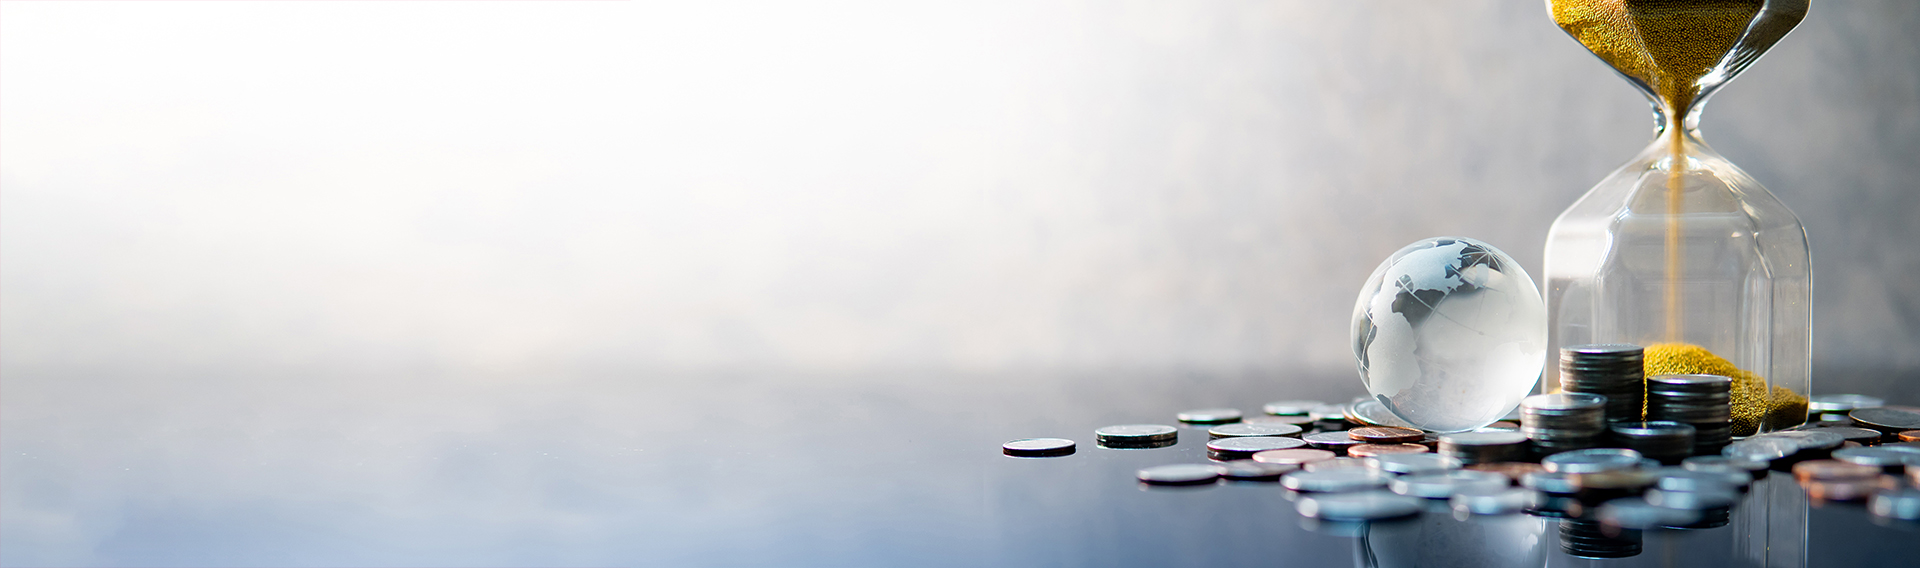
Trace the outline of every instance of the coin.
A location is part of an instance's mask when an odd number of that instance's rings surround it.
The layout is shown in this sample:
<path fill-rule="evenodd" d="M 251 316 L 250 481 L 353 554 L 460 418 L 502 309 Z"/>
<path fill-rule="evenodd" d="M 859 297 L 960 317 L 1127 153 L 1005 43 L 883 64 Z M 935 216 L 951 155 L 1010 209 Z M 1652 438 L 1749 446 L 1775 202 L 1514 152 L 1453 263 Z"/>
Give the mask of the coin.
<path fill-rule="evenodd" d="M 1304 427 L 1314 423 L 1314 419 L 1310 416 L 1306 415 L 1291 415 L 1287 416 L 1256 416 L 1243 418 L 1243 423 L 1252 424 L 1281 425 L 1294 425 Z"/>
<path fill-rule="evenodd" d="M 1904 520 L 1920 520 L 1920 491 L 1912 488 L 1902 488 L 1876 492 L 1869 497 L 1867 508 L 1874 515 L 1880 517 Z"/>
<path fill-rule="evenodd" d="M 1538 494 L 1531 490 L 1520 488 L 1476 486 L 1457 488 L 1449 500 L 1450 506 L 1455 512 L 1482 515 L 1497 515 L 1519 512 L 1533 505 Z"/>
<path fill-rule="evenodd" d="M 1491 462 L 1465 465 L 1464 468 L 1470 470 L 1498 473 L 1506 476 L 1517 483 L 1525 474 L 1544 471 L 1544 467 L 1537 463 L 1515 462 Z"/>
<path fill-rule="evenodd" d="M 1491 430 L 1512 430 L 1516 431 L 1522 426 L 1516 421 L 1501 420 L 1492 423 L 1483 428 L 1482 431 Z"/>
<path fill-rule="evenodd" d="M 1727 508 L 1738 502 L 1738 496 L 1734 491 L 1724 488 L 1706 488 L 1698 490 L 1677 490 L 1656 488 L 1647 491 L 1644 498 L 1649 504 L 1660 507 L 1694 510 L 1703 510 Z"/>
<path fill-rule="evenodd" d="M 1095 430 L 1096 441 L 1103 444 L 1141 444 L 1155 442 L 1173 441 L 1177 439 L 1178 430 L 1171 426 L 1147 424 L 1109 426 Z"/>
<path fill-rule="evenodd" d="M 1434 499 L 1444 499 L 1465 488 L 1473 488 L 1506 489 L 1509 485 L 1505 476 L 1493 473 L 1468 470 L 1452 470 L 1411 474 L 1389 479 L 1389 489 L 1397 494 Z"/>
<path fill-rule="evenodd" d="M 1321 401 L 1299 400 L 1286 400 L 1267 403 L 1263 407 L 1264 412 L 1271 415 L 1284 416 L 1308 416 L 1311 410 L 1316 407 L 1327 404 Z"/>
<path fill-rule="evenodd" d="M 1920 452 L 1912 452 L 1886 447 L 1860 447 L 1835 450 L 1832 454 L 1833 459 L 1855 464 L 1881 468 L 1889 473 L 1897 473 L 1906 467 L 1920 466 Z"/>
<path fill-rule="evenodd" d="M 1568 495 L 1578 493 L 1579 487 L 1574 484 L 1571 474 L 1545 471 L 1524 474 L 1520 480 L 1520 485 L 1527 488 L 1546 493 Z"/>
<path fill-rule="evenodd" d="M 1384 487 L 1392 476 L 1377 470 L 1361 467 L 1344 467 L 1312 471 L 1299 471 L 1283 475 L 1281 482 L 1284 487 L 1302 492 L 1338 492 L 1359 491 Z"/>
<path fill-rule="evenodd" d="M 1314 448 L 1332 451 L 1338 454 L 1344 454 L 1347 448 L 1363 443 L 1357 440 L 1353 440 L 1344 430 L 1334 432 L 1325 432 L 1303 435 L 1302 439 Z"/>
<path fill-rule="evenodd" d="M 1688 470 L 1714 473 L 1725 472 L 1738 472 L 1747 474 L 1750 478 L 1755 480 L 1766 477 L 1769 465 L 1768 461 L 1725 456 L 1696 456 L 1687 458 L 1681 462 L 1681 468 Z"/>
<path fill-rule="evenodd" d="M 1319 519 L 1345 521 L 1374 521 L 1411 516 L 1419 513 L 1424 507 L 1419 499 L 1382 491 L 1363 491 L 1350 493 L 1322 494 L 1303 497 L 1296 504 L 1296 510 L 1305 517 Z"/>
<path fill-rule="evenodd" d="M 1547 471 L 1565 473 L 1588 473 L 1636 468 L 1641 464 L 1642 455 L 1631 449 L 1593 448 L 1559 453 L 1544 458 L 1541 463 Z"/>
<path fill-rule="evenodd" d="M 1302 464 L 1302 469 L 1309 472 L 1343 468 L 1366 468 L 1364 459 L 1348 457 L 1335 457 L 1337 458 L 1309 462 Z"/>
<path fill-rule="evenodd" d="M 1570 475 L 1573 484 L 1584 490 L 1600 491 L 1637 490 L 1654 485 L 1658 479 L 1651 469 L 1635 468 L 1584 473 L 1575 473 Z"/>
<path fill-rule="evenodd" d="M 1215 424 L 1237 422 L 1241 420 L 1242 414 L 1240 410 L 1229 408 L 1204 409 L 1190 410 L 1178 413 L 1176 417 L 1180 422 L 1194 424 Z"/>
<path fill-rule="evenodd" d="M 1696 491 L 1721 490 L 1737 492 L 1751 483 L 1752 479 L 1745 470 L 1735 471 L 1730 468 L 1718 471 L 1702 471 L 1690 470 L 1679 467 L 1663 467 L 1652 472 L 1659 477 L 1654 486 L 1664 489 L 1678 491 Z"/>
<path fill-rule="evenodd" d="M 1422 431 L 1410 428 L 1380 427 L 1358 427 L 1347 432 L 1351 439 L 1373 444 L 1384 444 L 1420 442 L 1425 436 Z"/>
<path fill-rule="evenodd" d="M 1288 424 L 1264 424 L 1234 423 L 1213 427 L 1207 432 L 1213 438 L 1272 436 L 1296 436 L 1303 431 L 1299 426 Z"/>
<path fill-rule="evenodd" d="M 1892 488 L 1893 484 L 1879 478 L 1869 478 L 1865 479 L 1835 480 L 1811 480 L 1802 482 L 1802 486 L 1808 494 L 1809 498 L 1815 501 L 1854 501 L 1862 499 L 1879 490 Z"/>
<path fill-rule="evenodd" d="M 1391 454 L 1417 454 L 1426 453 L 1430 451 L 1426 446 L 1418 444 L 1403 443 L 1399 444 L 1362 444 L 1348 447 L 1348 455 L 1357 458 L 1365 458 Z"/>
<path fill-rule="evenodd" d="M 1653 529 L 1665 526 L 1683 526 L 1695 523 L 1701 518 L 1697 511 L 1656 506 L 1639 497 L 1628 497 L 1609 501 L 1601 505 L 1596 515 L 1601 524 L 1622 529 Z"/>
<path fill-rule="evenodd" d="M 1212 482 L 1221 475 L 1222 470 L 1219 466 L 1195 464 L 1177 464 L 1152 467 L 1138 470 L 1137 475 L 1138 480 L 1151 484 L 1166 485 L 1192 485 Z"/>
<path fill-rule="evenodd" d="M 1256 462 L 1286 465 L 1300 465 L 1312 462 L 1332 459 L 1336 456 L 1332 451 L 1304 448 L 1261 451 L 1253 454 L 1251 459 Z"/>
<path fill-rule="evenodd" d="M 1210 457 L 1223 460 L 1249 459 L 1253 454 L 1264 451 L 1298 448 L 1305 446 L 1305 442 L 1296 438 L 1262 436 L 1246 437 L 1221 438 L 1210 441 L 1206 446 Z"/>
<path fill-rule="evenodd" d="M 1459 461 L 1449 457 L 1428 453 L 1389 453 L 1364 457 L 1364 463 L 1369 467 L 1396 474 L 1424 473 L 1460 469 Z"/>
<path fill-rule="evenodd" d="M 1007 442 L 1003 445 L 1003 453 L 1010 456 L 1027 457 L 1051 457 L 1068 455 L 1075 452 L 1075 441 L 1059 438 L 1034 438 L 1032 439 L 1020 439 Z"/>
<path fill-rule="evenodd" d="M 1856 442 L 1862 445 L 1877 445 L 1882 437 L 1882 433 L 1876 430 L 1856 427 L 1836 426 L 1816 426 L 1798 429 L 1798 431 L 1810 431 L 1829 432 L 1841 435 L 1847 441 Z"/>
<path fill-rule="evenodd" d="M 1406 428 L 1417 429 L 1414 425 L 1399 417 L 1388 410 L 1382 402 L 1373 398 L 1356 402 L 1349 406 L 1346 415 L 1348 421 L 1369 426 Z"/>
<path fill-rule="evenodd" d="M 1749 438 L 1731 444 L 1722 449 L 1722 453 L 1726 456 L 1741 459 L 1766 462 L 1795 454 L 1801 448 L 1795 440 L 1776 438 Z"/>
<path fill-rule="evenodd" d="M 1776 438 L 1792 440 L 1797 446 L 1800 451 L 1830 451 L 1839 447 L 1847 440 L 1841 435 L 1836 433 L 1821 431 L 1826 429 L 1782 431 L 1753 436 L 1748 440 Z"/>
<path fill-rule="evenodd" d="M 1881 468 L 1829 459 L 1804 461 L 1793 465 L 1792 470 L 1795 477 L 1801 481 L 1818 480 L 1832 481 L 1870 479 L 1877 478 L 1881 473 Z"/>
<path fill-rule="evenodd" d="M 1873 408 L 1863 408 L 1852 410 L 1848 414 L 1854 421 L 1862 426 L 1888 433 L 1910 430 L 1920 429 L 1920 410 L 1904 407 L 1886 406 Z"/>
<path fill-rule="evenodd" d="M 1896 435 L 1901 442 L 1914 443 L 1920 443 L 1920 430 L 1910 430 L 1906 431 L 1900 432 Z"/>
<path fill-rule="evenodd" d="M 1299 469 L 1297 465 L 1289 465 L 1259 462 L 1250 460 L 1235 460 L 1222 465 L 1222 472 L 1221 476 L 1227 479 L 1241 481 L 1277 481 L 1280 476 Z"/>
<path fill-rule="evenodd" d="M 1885 401 L 1879 398 L 1856 394 L 1826 394 L 1809 396 L 1808 409 L 1813 412 L 1823 413 L 1828 412 L 1848 412 L 1856 409 L 1881 407 L 1885 405 Z"/>

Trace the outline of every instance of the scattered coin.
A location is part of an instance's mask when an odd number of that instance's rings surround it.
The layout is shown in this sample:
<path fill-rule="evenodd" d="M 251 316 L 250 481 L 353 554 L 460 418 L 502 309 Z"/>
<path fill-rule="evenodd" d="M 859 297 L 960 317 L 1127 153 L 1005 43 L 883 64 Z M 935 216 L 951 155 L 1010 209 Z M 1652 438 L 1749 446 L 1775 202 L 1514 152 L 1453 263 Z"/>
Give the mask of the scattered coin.
<path fill-rule="evenodd" d="M 1839 448 L 1846 440 L 1842 435 L 1832 432 L 1822 431 L 1828 429 L 1823 429 L 1784 431 L 1775 432 L 1754 436 L 1748 439 L 1786 438 L 1795 442 L 1800 451 L 1829 451 Z"/>
<path fill-rule="evenodd" d="M 1799 444 L 1793 440 L 1777 438 L 1761 438 L 1755 437 L 1732 443 L 1723 449 L 1722 454 L 1728 457 L 1752 461 L 1768 462 L 1795 454 L 1800 448 Z"/>
<path fill-rule="evenodd" d="M 1260 436 L 1254 437 L 1244 437 L 1222 438 L 1210 441 L 1207 445 L 1210 457 L 1223 460 L 1249 459 L 1257 452 L 1305 447 L 1305 442 L 1296 438 Z"/>
<path fill-rule="evenodd" d="M 1264 451 L 1253 454 L 1251 459 L 1256 462 L 1284 465 L 1301 465 L 1313 462 L 1333 459 L 1337 456 L 1331 451 L 1303 448 Z"/>
<path fill-rule="evenodd" d="M 1768 461 L 1725 456 L 1694 456 L 1681 461 L 1681 468 L 1688 470 L 1714 473 L 1721 472 L 1741 472 L 1749 475 L 1750 479 L 1756 480 L 1766 477 L 1769 466 Z"/>
<path fill-rule="evenodd" d="M 1522 426 L 1516 421 L 1501 420 L 1489 424 L 1482 430 L 1511 430 L 1516 431 Z"/>
<path fill-rule="evenodd" d="M 1720 490 L 1736 492 L 1750 485 L 1752 479 L 1745 470 L 1735 471 L 1730 468 L 1717 471 L 1702 471 L 1690 470 L 1679 467 L 1665 467 L 1653 471 L 1658 478 L 1654 486 L 1663 489 L 1677 491 L 1703 491 Z"/>
<path fill-rule="evenodd" d="M 1509 486 L 1507 478 L 1495 473 L 1466 470 L 1453 470 L 1405 475 L 1389 479 L 1389 489 L 1398 494 L 1431 499 L 1444 499 L 1466 488 L 1486 488 L 1494 490 L 1503 490 Z"/>
<path fill-rule="evenodd" d="M 1348 457 L 1337 457 L 1332 459 L 1309 462 L 1302 465 L 1302 469 L 1309 472 L 1343 468 L 1366 468 L 1364 459 Z"/>
<path fill-rule="evenodd" d="M 1222 473 L 1220 466 L 1195 464 L 1174 464 L 1147 468 L 1137 471 L 1138 480 L 1151 484 L 1166 485 L 1191 485 L 1214 482 Z"/>
<path fill-rule="evenodd" d="M 1800 429 L 1800 431 L 1814 431 L 1835 433 L 1841 435 L 1844 440 L 1868 446 L 1878 445 L 1883 433 L 1876 430 L 1864 428 L 1845 426 L 1814 426 Z"/>
<path fill-rule="evenodd" d="M 1635 468 L 1641 465 L 1642 456 L 1637 452 L 1629 449 L 1593 448 L 1560 453 L 1543 458 L 1542 464 L 1546 471 L 1564 473 L 1591 473 Z"/>
<path fill-rule="evenodd" d="M 1658 478 L 1651 468 L 1633 468 L 1585 473 L 1574 473 L 1570 475 L 1572 483 L 1583 490 L 1604 492 L 1617 491 L 1635 491 L 1652 486 L 1657 482 Z"/>
<path fill-rule="evenodd" d="M 1904 520 L 1920 520 L 1920 491 L 1913 488 L 1902 488 L 1876 492 L 1869 497 L 1867 507 L 1873 515 L 1880 517 Z"/>
<path fill-rule="evenodd" d="M 1492 462 L 1464 465 L 1465 469 L 1498 473 L 1506 476 L 1517 483 L 1526 474 L 1545 471 L 1544 467 L 1537 463 L 1517 462 Z"/>
<path fill-rule="evenodd" d="M 1848 412 L 1856 409 L 1881 407 L 1885 405 L 1885 401 L 1879 398 L 1856 394 L 1829 394 L 1810 396 L 1808 406 L 1809 411 L 1818 413 L 1841 412 Z"/>
<path fill-rule="evenodd" d="M 1314 423 L 1314 419 L 1310 416 L 1306 415 L 1289 415 L 1285 416 L 1256 416 L 1243 418 L 1243 423 L 1252 424 L 1275 425 L 1293 425 L 1305 427 Z"/>
<path fill-rule="evenodd" d="M 1353 439 L 1344 431 L 1338 432 L 1323 432 L 1304 435 L 1302 439 L 1314 448 L 1332 451 L 1338 454 L 1344 454 L 1347 448 L 1363 443 Z"/>
<path fill-rule="evenodd" d="M 1299 400 L 1288 400 L 1267 403 L 1263 407 L 1264 412 L 1271 415 L 1282 416 L 1308 416 L 1313 408 L 1327 404 L 1321 401 Z"/>
<path fill-rule="evenodd" d="M 1519 488 L 1481 486 L 1459 487 L 1450 498 L 1450 506 L 1455 512 L 1483 515 L 1496 515 L 1520 512 L 1533 505 L 1538 494 L 1531 490 Z"/>
<path fill-rule="evenodd" d="M 1296 465 L 1288 465 L 1258 462 L 1249 460 L 1237 460 L 1223 464 L 1221 476 L 1227 479 L 1241 481 L 1277 481 L 1281 475 L 1295 471 L 1300 468 Z"/>
<path fill-rule="evenodd" d="M 1897 433 L 1897 437 L 1901 442 L 1912 443 L 1920 443 L 1920 430 L 1908 430 Z"/>
<path fill-rule="evenodd" d="M 1350 438 L 1368 443 L 1379 444 L 1409 443 L 1421 441 L 1425 436 L 1424 432 L 1415 429 L 1390 427 L 1376 427 L 1371 426 L 1357 428 L 1347 431 Z"/>
<path fill-rule="evenodd" d="M 1171 426 L 1147 424 L 1109 426 L 1095 430 L 1097 443 L 1106 444 L 1143 444 L 1157 442 L 1164 442 L 1177 440 L 1178 430 Z"/>
<path fill-rule="evenodd" d="M 1920 467 L 1920 452 L 1904 451 L 1890 447 L 1860 447 L 1835 450 L 1832 454 L 1833 459 L 1850 463 L 1880 468 L 1889 473 L 1897 473 L 1908 467 Z"/>
<path fill-rule="evenodd" d="M 1348 455 L 1357 458 L 1366 458 L 1390 454 L 1424 454 L 1430 451 L 1425 445 L 1406 443 L 1398 444 L 1362 444 L 1348 447 Z"/>
<path fill-rule="evenodd" d="M 1660 507 L 1679 509 L 1700 510 L 1722 509 L 1731 507 L 1739 500 L 1736 492 L 1723 487 L 1713 487 L 1696 490 L 1649 489 L 1643 497 L 1649 504 Z"/>
<path fill-rule="evenodd" d="M 1461 465 L 1458 460 L 1431 453 L 1389 453 L 1364 458 L 1364 463 L 1369 467 L 1396 474 L 1410 474 L 1436 472 L 1459 469 Z"/>
<path fill-rule="evenodd" d="M 1303 430 L 1299 426 L 1288 424 L 1266 424 L 1235 423 L 1212 427 L 1209 431 L 1209 435 L 1214 438 L 1273 436 L 1298 436 Z"/>
<path fill-rule="evenodd" d="M 1665 526 L 1683 526 L 1695 523 L 1701 518 L 1697 511 L 1656 506 L 1639 497 L 1629 497 L 1609 501 L 1601 505 L 1596 515 L 1601 524 L 1622 529 L 1653 529 Z"/>
<path fill-rule="evenodd" d="M 1296 511 L 1308 518 L 1343 521 L 1371 521 L 1398 518 L 1418 514 L 1424 507 L 1419 499 L 1381 491 L 1363 491 L 1350 493 L 1319 494 L 1301 498 L 1296 504 Z"/>
<path fill-rule="evenodd" d="M 1898 485 L 1892 481 L 1893 477 L 1838 480 L 1817 480 L 1803 481 L 1802 486 L 1812 501 L 1855 501 L 1867 498 L 1871 494 L 1881 490 L 1894 488 Z"/>
<path fill-rule="evenodd" d="M 1527 488 L 1546 493 L 1568 495 L 1578 493 L 1579 487 L 1573 481 L 1571 474 L 1546 471 L 1524 474 L 1520 481 L 1520 485 Z"/>
<path fill-rule="evenodd" d="M 1051 457 L 1069 455 L 1075 452 L 1075 441 L 1059 438 L 1034 438 L 1032 439 L 1022 439 L 1010 441 L 1003 444 L 1003 453 L 1010 456 L 1027 457 Z"/>
<path fill-rule="evenodd" d="M 1883 406 L 1874 408 L 1863 408 L 1850 411 L 1848 414 L 1854 421 L 1862 426 L 1888 433 L 1920 429 L 1920 410 L 1906 407 Z"/>
<path fill-rule="evenodd" d="M 1281 482 L 1284 487 L 1302 492 L 1340 492 L 1359 491 L 1384 487 L 1392 476 L 1388 474 L 1365 467 L 1344 467 L 1312 471 L 1299 471 L 1283 475 Z"/>
<path fill-rule="evenodd" d="M 1242 415 L 1240 410 L 1229 408 L 1214 408 L 1206 409 L 1190 410 L 1178 413 L 1176 417 L 1180 422 L 1192 424 L 1218 424 L 1236 422 L 1241 421 Z"/>
<path fill-rule="evenodd" d="M 1792 470 L 1795 477 L 1803 482 L 1815 480 L 1855 480 L 1876 478 L 1882 473 L 1879 467 L 1861 465 L 1837 460 L 1827 459 L 1804 461 L 1793 465 Z"/>

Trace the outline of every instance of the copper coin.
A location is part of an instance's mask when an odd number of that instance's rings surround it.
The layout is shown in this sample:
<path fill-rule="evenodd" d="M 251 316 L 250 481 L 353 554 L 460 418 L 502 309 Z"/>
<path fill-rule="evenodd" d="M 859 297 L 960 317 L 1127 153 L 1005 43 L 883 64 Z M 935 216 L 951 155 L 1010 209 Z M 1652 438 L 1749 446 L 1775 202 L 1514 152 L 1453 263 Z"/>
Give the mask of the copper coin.
<path fill-rule="evenodd" d="M 1348 455 L 1357 458 L 1373 457 L 1385 454 L 1404 453 L 1426 453 L 1430 451 L 1425 445 L 1406 443 L 1399 444 L 1364 444 L 1353 446 L 1348 449 Z"/>
<path fill-rule="evenodd" d="M 1904 431 L 1897 434 L 1898 438 L 1901 442 L 1920 442 L 1920 430 L 1910 430 L 1908 431 Z"/>
<path fill-rule="evenodd" d="M 1522 477 L 1529 473 L 1546 471 L 1543 466 L 1536 463 L 1514 462 L 1495 462 L 1467 465 L 1464 469 L 1502 473 L 1516 482 Z"/>
<path fill-rule="evenodd" d="M 1425 433 L 1419 430 L 1407 428 L 1370 426 L 1355 428 L 1348 431 L 1348 435 L 1351 439 L 1374 444 L 1388 444 L 1420 442 L 1426 438 Z"/>
<path fill-rule="evenodd" d="M 1877 478 L 1881 472 L 1881 468 L 1828 459 L 1804 461 L 1794 465 L 1792 471 L 1796 478 L 1804 482 L 1812 480 L 1829 481 L 1848 481 Z"/>
<path fill-rule="evenodd" d="M 1332 459 L 1336 457 L 1333 452 L 1325 450 L 1301 448 L 1260 451 L 1253 454 L 1252 458 L 1255 462 L 1288 465 L 1299 465 L 1319 461 Z"/>
<path fill-rule="evenodd" d="M 1860 500 L 1890 484 L 1883 483 L 1878 479 L 1866 479 L 1862 480 L 1816 480 L 1803 482 L 1803 487 L 1807 492 L 1810 498 L 1817 501 L 1849 501 Z"/>

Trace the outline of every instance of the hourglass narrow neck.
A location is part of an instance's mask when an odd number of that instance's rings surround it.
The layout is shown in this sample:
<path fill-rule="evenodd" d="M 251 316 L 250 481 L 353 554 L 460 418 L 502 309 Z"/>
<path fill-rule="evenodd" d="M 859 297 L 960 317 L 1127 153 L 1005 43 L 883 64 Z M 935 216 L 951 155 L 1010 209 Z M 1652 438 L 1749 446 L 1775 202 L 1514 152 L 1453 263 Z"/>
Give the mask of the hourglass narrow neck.
<path fill-rule="evenodd" d="M 1655 118 L 1656 133 L 1662 138 L 1670 140 L 1691 139 L 1695 142 L 1699 142 L 1699 118 L 1705 104 L 1704 98 L 1693 101 L 1691 105 L 1680 107 L 1650 96 Z"/>

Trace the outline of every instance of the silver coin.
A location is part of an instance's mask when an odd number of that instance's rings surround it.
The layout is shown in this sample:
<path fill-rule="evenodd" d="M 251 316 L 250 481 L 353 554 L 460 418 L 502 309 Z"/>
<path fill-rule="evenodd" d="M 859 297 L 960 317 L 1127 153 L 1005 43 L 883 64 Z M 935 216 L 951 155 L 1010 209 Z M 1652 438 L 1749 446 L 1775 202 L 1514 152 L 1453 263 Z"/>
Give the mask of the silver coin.
<path fill-rule="evenodd" d="M 1850 463 L 1886 468 L 1906 466 L 1920 466 L 1920 452 L 1912 451 L 1904 451 L 1888 447 L 1857 447 L 1834 450 L 1830 456 L 1834 459 Z"/>
<path fill-rule="evenodd" d="M 1327 404 L 1321 401 L 1301 400 L 1287 400 L 1267 403 L 1263 407 L 1264 412 L 1271 415 L 1282 416 L 1304 416 L 1309 414 L 1313 408 Z"/>
<path fill-rule="evenodd" d="M 1568 473 L 1593 473 L 1635 468 L 1643 464 L 1641 454 L 1633 450 L 1609 448 L 1591 448 L 1560 453 L 1545 457 L 1541 463 L 1549 472 Z"/>
<path fill-rule="evenodd" d="M 1299 466 L 1293 465 L 1256 462 L 1249 460 L 1238 460 L 1222 464 L 1222 477 L 1232 480 L 1247 481 L 1277 481 L 1281 475 L 1298 470 Z"/>
<path fill-rule="evenodd" d="M 1814 395 L 1809 398 L 1808 409 L 1813 412 L 1844 412 L 1864 408 L 1874 408 L 1884 406 L 1886 401 L 1879 398 L 1856 394 L 1829 394 L 1825 395 Z"/>
<path fill-rule="evenodd" d="M 1680 464 L 1683 469 L 1713 473 L 1725 472 L 1730 473 L 1744 473 L 1751 479 L 1758 479 L 1766 476 L 1769 466 L 1768 461 L 1724 456 L 1715 456 L 1710 455 L 1685 458 Z"/>
<path fill-rule="evenodd" d="M 1497 473 L 1471 470 L 1454 470 L 1439 472 L 1413 474 L 1392 478 L 1388 484 L 1389 489 L 1395 493 L 1417 497 L 1435 499 L 1444 499 L 1466 488 L 1481 488 L 1504 489 L 1510 486 L 1507 477 Z"/>
<path fill-rule="evenodd" d="M 1722 449 L 1722 454 L 1729 457 L 1749 460 L 1764 461 L 1770 461 L 1783 458 L 1797 453 L 1800 449 L 1799 443 L 1795 440 L 1780 438 L 1762 438 L 1754 437 L 1732 443 Z"/>
<path fill-rule="evenodd" d="M 1105 427 L 1095 430 L 1097 441 L 1104 443 L 1122 443 L 1139 444 L 1177 440 L 1178 430 L 1172 426 L 1149 424 L 1135 424 L 1133 425 L 1121 425 Z"/>
<path fill-rule="evenodd" d="M 1348 457 L 1338 457 L 1336 458 L 1313 461 L 1302 464 L 1302 469 L 1309 472 L 1345 468 L 1367 468 L 1363 459 Z"/>
<path fill-rule="evenodd" d="M 1003 453 L 1008 455 L 1024 457 L 1048 457 L 1068 455 L 1075 452 L 1075 441 L 1059 438 L 1034 438 L 1032 439 L 1022 439 L 1010 441 L 1003 444 Z"/>
<path fill-rule="evenodd" d="M 1355 422 L 1371 426 L 1382 426 L 1421 429 L 1392 413 L 1381 401 L 1373 399 L 1355 402 L 1351 407 L 1351 416 Z"/>
<path fill-rule="evenodd" d="M 1517 431 L 1507 430 L 1485 430 L 1470 432 L 1444 434 L 1439 437 L 1439 441 L 1442 446 L 1469 447 L 1500 446 L 1520 445 L 1526 443 L 1528 439 Z"/>
<path fill-rule="evenodd" d="M 1362 491 L 1349 493 L 1311 495 L 1301 498 L 1296 504 L 1296 510 L 1305 517 L 1316 519 L 1350 521 L 1370 521 L 1390 519 L 1417 515 L 1424 507 L 1420 499 L 1395 494 L 1383 491 Z"/>
<path fill-rule="evenodd" d="M 1402 474 L 1425 473 L 1459 469 L 1463 466 L 1458 459 L 1433 453 L 1394 453 L 1367 457 L 1362 460 L 1367 466 L 1391 473 Z"/>
<path fill-rule="evenodd" d="M 1264 451 L 1305 447 L 1306 443 L 1298 438 L 1262 436 L 1254 437 L 1240 437 L 1216 439 L 1209 442 L 1206 447 L 1211 451 L 1230 456 L 1238 456 L 1231 459 L 1241 459 L 1250 458 L 1253 453 Z"/>
<path fill-rule="evenodd" d="M 1570 473 L 1544 472 L 1533 472 L 1523 475 L 1520 481 L 1521 486 L 1538 491 L 1551 494 L 1570 495 L 1579 492 L 1579 486 L 1574 482 Z"/>
<path fill-rule="evenodd" d="M 1175 464 L 1146 468 L 1137 471 L 1137 478 L 1141 481 L 1152 484 L 1175 485 L 1188 485 L 1214 482 L 1222 473 L 1220 466 L 1195 464 Z"/>
<path fill-rule="evenodd" d="M 1597 410 L 1605 408 L 1606 398 L 1598 395 L 1560 393 L 1562 394 L 1546 394 L 1529 396 L 1522 400 L 1520 407 L 1524 417 L 1529 410 L 1538 411 Z"/>
<path fill-rule="evenodd" d="M 1859 443 L 1863 445 L 1877 445 L 1882 437 L 1882 433 L 1876 430 L 1865 428 L 1841 426 L 1811 426 L 1798 429 L 1804 431 L 1814 431 L 1829 432 L 1841 435 L 1845 440 Z"/>
<path fill-rule="evenodd" d="M 1229 408 L 1209 408 L 1184 411 L 1177 414 L 1176 417 L 1180 422 L 1194 424 L 1213 424 L 1239 422 L 1243 416 L 1241 410 Z"/>
<path fill-rule="evenodd" d="M 1289 424 L 1263 424 L 1236 423 L 1212 427 L 1208 432 L 1210 436 L 1214 438 L 1272 436 L 1296 436 L 1303 431 L 1301 427 Z"/>
<path fill-rule="evenodd" d="M 1715 488 L 1696 490 L 1677 490 L 1656 488 L 1648 490 L 1643 497 L 1649 505 L 1666 508 L 1696 510 L 1704 510 L 1726 508 L 1733 506 L 1739 498 L 1736 492 L 1723 488 Z"/>
<path fill-rule="evenodd" d="M 1654 486 L 1663 489 L 1681 491 L 1700 491 L 1715 490 L 1738 491 L 1751 483 L 1752 479 L 1745 470 L 1735 471 L 1729 468 L 1719 471 L 1702 471 L 1690 470 L 1679 467 L 1664 467 L 1653 471 L 1659 477 Z"/>
<path fill-rule="evenodd" d="M 1701 515 L 1696 511 L 1655 506 L 1643 499 L 1636 496 L 1608 501 L 1600 506 L 1596 515 L 1601 523 L 1622 529 L 1653 529 L 1665 526 L 1685 526 L 1699 521 Z"/>
<path fill-rule="evenodd" d="M 1799 430 L 1797 431 L 1780 431 L 1754 436 L 1748 439 L 1759 439 L 1782 438 L 1793 441 L 1801 451 L 1812 450 L 1829 450 L 1837 448 L 1846 441 L 1842 435 L 1835 433 L 1816 430 Z"/>
<path fill-rule="evenodd" d="M 1903 488 L 1877 492 L 1869 496 L 1867 504 L 1868 510 L 1874 515 L 1879 517 L 1904 520 L 1920 520 L 1920 491 L 1913 488 Z"/>
<path fill-rule="evenodd" d="M 1863 426 L 1886 432 L 1895 432 L 1916 429 L 1920 429 L 1920 411 L 1901 407 L 1878 407 L 1874 408 L 1862 408 L 1849 411 L 1848 415 L 1856 422 Z"/>
<path fill-rule="evenodd" d="M 1304 435 L 1301 439 L 1317 449 L 1322 449 L 1333 451 L 1338 454 L 1344 454 L 1347 448 L 1364 442 L 1351 439 L 1350 435 L 1342 430 L 1336 432 L 1323 432 Z"/>
<path fill-rule="evenodd" d="M 1383 472 L 1363 467 L 1344 467 L 1312 471 L 1302 471 L 1286 474 L 1281 480 L 1283 487 L 1303 492 L 1324 492 L 1328 493 L 1358 491 L 1384 487 L 1392 476 Z"/>
<path fill-rule="evenodd" d="M 1455 512 L 1483 515 L 1495 515 L 1515 513 L 1522 511 L 1534 505 L 1539 494 L 1529 489 L 1504 487 L 1497 488 L 1483 486 L 1462 488 L 1456 491 L 1448 501 Z"/>

